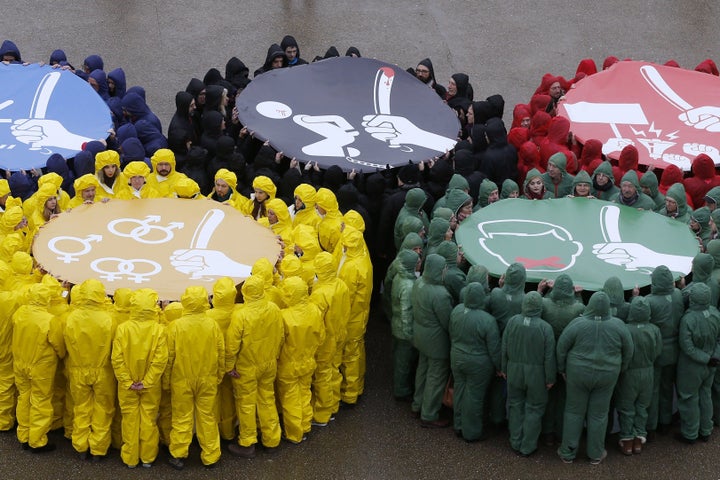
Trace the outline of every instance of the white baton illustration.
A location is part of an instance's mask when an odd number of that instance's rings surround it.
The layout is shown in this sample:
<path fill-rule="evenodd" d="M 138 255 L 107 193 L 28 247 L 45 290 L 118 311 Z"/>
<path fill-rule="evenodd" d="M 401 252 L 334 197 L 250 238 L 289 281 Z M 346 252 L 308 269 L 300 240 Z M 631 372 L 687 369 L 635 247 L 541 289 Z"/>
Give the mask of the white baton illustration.
<path fill-rule="evenodd" d="M 690 271 L 693 257 L 689 256 L 666 254 L 655 251 L 639 243 L 627 242 L 622 241 L 619 228 L 620 210 L 617 206 L 608 205 L 602 208 L 600 214 L 600 223 L 605 243 L 600 243 L 593 245 L 592 253 L 599 259 L 609 264 L 623 267 L 628 271 L 638 271 L 649 275 L 657 266 L 666 265 L 671 271 L 680 273 Z"/>
<path fill-rule="evenodd" d="M 94 139 L 70 133 L 59 121 L 46 118 L 49 102 L 61 76 L 61 72 L 50 72 L 43 77 L 37 87 L 29 113 L 29 117 L 15 120 L 10 128 L 12 134 L 17 141 L 29 145 L 30 151 L 41 151 L 48 154 L 53 152 L 52 148 L 72 149 L 79 149 L 82 144 Z M 0 123 L 9 123 L 13 119 L 0 119 Z M 8 102 L 4 102 L 0 105 L 5 107 Z"/>
<path fill-rule="evenodd" d="M 185 274 L 190 274 L 193 280 L 213 281 L 218 277 L 226 276 L 233 277 L 248 277 L 251 272 L 251 266 L 240 263 L 228 257 L 224 252 L 207 248 L 213 234 L 224 218 L 226 213 L 219 209 L 211 209 L 205 215 L 195 230 L 191 243 L 190 248 L 175 250 L 170 258 L 171 265 L 178 271 Z"/>

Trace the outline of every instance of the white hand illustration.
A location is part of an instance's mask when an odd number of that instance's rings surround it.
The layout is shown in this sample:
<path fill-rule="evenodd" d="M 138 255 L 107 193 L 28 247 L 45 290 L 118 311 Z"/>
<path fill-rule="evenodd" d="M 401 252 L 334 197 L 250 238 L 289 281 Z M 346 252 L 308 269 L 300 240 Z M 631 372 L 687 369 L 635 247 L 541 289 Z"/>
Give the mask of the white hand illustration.
<path fill-rule="evenodd" d="M 452 149 L 456 143 L 455 140 L 422 130 L 405 117 L 384 114 L 376 115 L 364 115 L 362 124 L 366 132 L 376 139 L 387 143 L 390 148 L 399 148 L 408 145 L 414 145 L 442 152 Z"/>
<path fill-rule="evenodd" d="M 182 273 L 191 274 L 191 279 L 195 280 L 199 279 L 209 281 L 215 280 L 215 277 L 229 276 L 230 277 L 246 277 L 250 275 L 251 271 L 251 266 L 239 263 L 230 258 L 223 252 L 216 250 L 212 250 L 195 248 L 176 250 L 170 258 L 171 265 L 177 270 Z"/>
<path fill-rule="evenodd" d="M 624 266 L 627 271 L 631 271 L 646 270 L 647 274 L 653 269 L 661 265 L 666 265 L 671 271 L 683 273 L 690 270 L 692 262 L 692 256 L 685 256 L 665 254 L 650 249 L 639 243 L 619 242 L 608 242 L 593 245 L 593 254 L 599 259 L 613 265 Z"/>
<path fill-rule="evenodd" d="M 624 138 L 616 137 L 614 138 L 609 138 L 604 144 L 602 149 L 602 153 L 606 155 L 617 151 L 621 151 L 625 146 L 630 145 L 635 145 L 634 141 Z"/>
<path fill-rule="evenodd" d="M 691 168 L 691 159 L 683 155 L 677 154 L 663 154 L 662 159 L 664 162 L 675 165 L 684 171 L 689 171 Z"/>
<path fill-rule="evenodd" d="M 83 143 L 91 141 L 93 139 L 71 133 L 59 121 L 39 118 L 32 118 L 30 119 L 20 119 L 15 121 L 11 128 L 11 133 L 19 142 L 30 145 L 30 150 L 38 150 L 44 147 L 51 147 L 75 150 L 80 149 Z"/>
<path fill-rule="evenodd" d="M 716 164 L 720 163 L 720 150 L 714 146 L 697 143 L 685 143 L 683 146 L 683 150 L 685 154 L 691 155 L 694 157 L 702 153 L 708 155 Z"/>
<path fill-rule="evenodd" d="M 678 118 L 687 125 L 701 130 L 705 130 L 709 132 L 720 132 L 720 107 L 712 106 L 703 106 L 690 109 L 680 114 Z"/>

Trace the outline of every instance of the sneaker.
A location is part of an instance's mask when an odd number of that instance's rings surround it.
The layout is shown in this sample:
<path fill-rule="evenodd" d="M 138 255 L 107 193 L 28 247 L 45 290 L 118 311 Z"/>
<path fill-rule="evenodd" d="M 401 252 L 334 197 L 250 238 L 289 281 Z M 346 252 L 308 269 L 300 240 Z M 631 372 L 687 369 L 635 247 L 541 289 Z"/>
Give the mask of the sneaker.
<path fill-rule="evenodd" d="M 182 470 L 184 467 L 184 463 L 182 459 L 173 457 L 171 456 L 168 461 L 169 465 L 173 468 L 177 470 Z"/>
<path fill-rule="evenodd" d="M 320 427 L 324 427 L 328 426 L 328 422 L 323 423 L 312 420 L 311 423 L 312 426 Z"/>
<path fill-rule="evenodd" d="M 205 464 L 204 467 L 206 469 L 213 469 L 218 466 L 219 461 L 209 464 Z"/>
<path fill-rule="evenodd" d="M 591 459 L 590 462 L 591 465 L 599 465 L 607 456 L 607 450 L 603 450 L 603 453 L 602 453 L 600 458 L 598 459 Z"/>
<path fill-rule="evenodd" d="M 561 453 L 560 448 L 559 450 L 558 448 L 557 453 L 562 462 L 566 464 L 571 464 L 573 463 L 573 459 L 568 459 L 564 457 Z"/>
<path fill-rule="evenodd" d="M 336 421 L 334 420 L 336 419 L 334 415 L 332 415 L 329 420 L 332 422 L 332 421 Z"/>
<path fill-rule="evenodd" d="M 154 465 L 151 463 L 142 463 L 142 467 L 145 468 L 150 468 Z"/>
<path fill-rule="evenodd" d="M 233 444 L 228 445 L 228 450 L 233 456 L 245 458 L 255 458 L 255 445 L 253 445 L 246 447 L 241 446 L 236 443 L 231 443 Z"/>
<path fill-rule="evenodd" d="M 100 463 L 105 457 L 105 455 L 91 455 L 91 462 L 94 463 Z"/>
<path fill-rule="evenodd" d="M 135 469 L 137 466 L 137 464 L 133 465 L 126 464 L 128 465 L 125 466 L 129 469 Z"/>

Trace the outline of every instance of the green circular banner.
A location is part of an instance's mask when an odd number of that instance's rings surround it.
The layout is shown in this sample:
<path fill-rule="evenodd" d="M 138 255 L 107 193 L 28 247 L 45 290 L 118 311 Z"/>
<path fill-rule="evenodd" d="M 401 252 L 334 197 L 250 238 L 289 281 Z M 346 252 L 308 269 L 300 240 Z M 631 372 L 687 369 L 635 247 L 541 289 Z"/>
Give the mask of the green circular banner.
<path fill-rule="evenodd" d="M 596 199 L 575 198 L 530 201 L 522 199 L 506 199 L 479 210 L 461 224 L 456 232 L 456 239 L 470 263 L 484 265 L 493 276 L 502 276 L 510 264 L 517 262 L 526 266 L 528 282 L 538 282 L 544 279 L 554 279 L 561 273 L 569 274 L 576 285 L 593 291 L 600 290 L 608 277 L 618 276 L 626 290 L 651 284 L 650 274 L 656 266 L 665 265 L 677 275 L 684 275 L 690 272 L 693 257 L 699 252 L 699 243 L 686 224 L 653 212 L 643 211 Z"/>

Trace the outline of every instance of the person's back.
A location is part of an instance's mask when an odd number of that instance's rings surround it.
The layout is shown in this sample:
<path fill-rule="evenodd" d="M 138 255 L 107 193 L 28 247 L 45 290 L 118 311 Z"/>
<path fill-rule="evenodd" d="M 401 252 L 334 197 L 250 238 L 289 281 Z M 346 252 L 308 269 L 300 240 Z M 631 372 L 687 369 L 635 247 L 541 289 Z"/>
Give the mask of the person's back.
<path fill-rule="evenodd" d="M 500 367 L 500 335 L 494 318 L 483 309 L 486 297 L 484 288 L 480 283 L 472 282 L 465 289 L 465 302 L 455 307 L 450 316 L 449 326 L 451 367 L 453 372 L 455 392 L 453 402 L 453 426 L 456 431 L 460 431 L 467 442 L 483 439 L 483 423 L 484 405 L 490 381 Z"/>
<path fill-rule="evenodd" d="M 213 465 L 220 459 L 220 445 L 218 425 L 214 413 L 217 386 L 221 381 L 225 373 L 224 340 L 219 325 L 205 313 L 209 307 L 207 292 L 204 287 L 192 286 L 186 289 L 181 298 L 183 309 L 183 315 L 168 326 L 168 368 L 170 377 L 173 409 L 172 430 L 170 437 L 170 463 L 173 468 L 182 469 L 184 465 L 183 459 L 187 457 L 194 426 L 201 448 L 201 459 L 204 465 Z"/>
<path fill-rule="evenodd" d="M 116 383 L 110 359 L 111 349 L 116 327 L 107 305 L 104 287 L 98 280 L 90 279 L 73 289 L 72 293 L 76 296 L 76 307 L 68 316 L 65 327 L 64 337 L 67 350 L 66 367 L 74 404 L 73 446 L 80 455 L 89 453 L 94 456 L 105 456 L 110 444 L 110 426 L 114 412 Z"/>
<path fill-rule="evenodd" d="M 579 316 L 583 313 L 585 307 L 576 297 L 572 279 L 566 274 L 561 274 L 555 280 L 551 291 L 547 296 L 543 298 L 543 311 L 542 318 L 551 325 L 556 341 L 564 329 L 571 321 Z"/>
<path fill-rule="evenodd" d="M 159 322 L 158 294 L 150 289 L 140 289 L 132 293 L 130 300 L 129 319 L 118 326 L 113 343 L 112 362 L 118 384 L 118 401 L 122 415 L 123 444 L 121 450 L 121 460 L 130 467 L 135 467 L 140 461 L 145 466 L 151 465 L 158 455 L 159 433 L 156 421 L 161 399 L 161 380 L 167 361 L 167 346 L 165 329 Z"/>
<path fill-rule="evenodd" d="M 280 441 L 279 417 L 275 403 L 275 394 L 274 385 L 277 369 L 277 361 L 284 338 L 284 328 L 279 308 L 264 296 L 264 282 L 258 275 L 253 275 L 244 282 L 242 289 L 244 303 L 234 310 L 226 333 L 225 371 L 230 372 L 235 393 L 235 405 L 239 423 L 239 436 L 237 444 L 233 443 L 228 447 L 230 452 L 236 456 L 251 457 L 255 454 L 258 426 L 262 432 L 262 443 L 267 448 L 276 448 Z"/>

